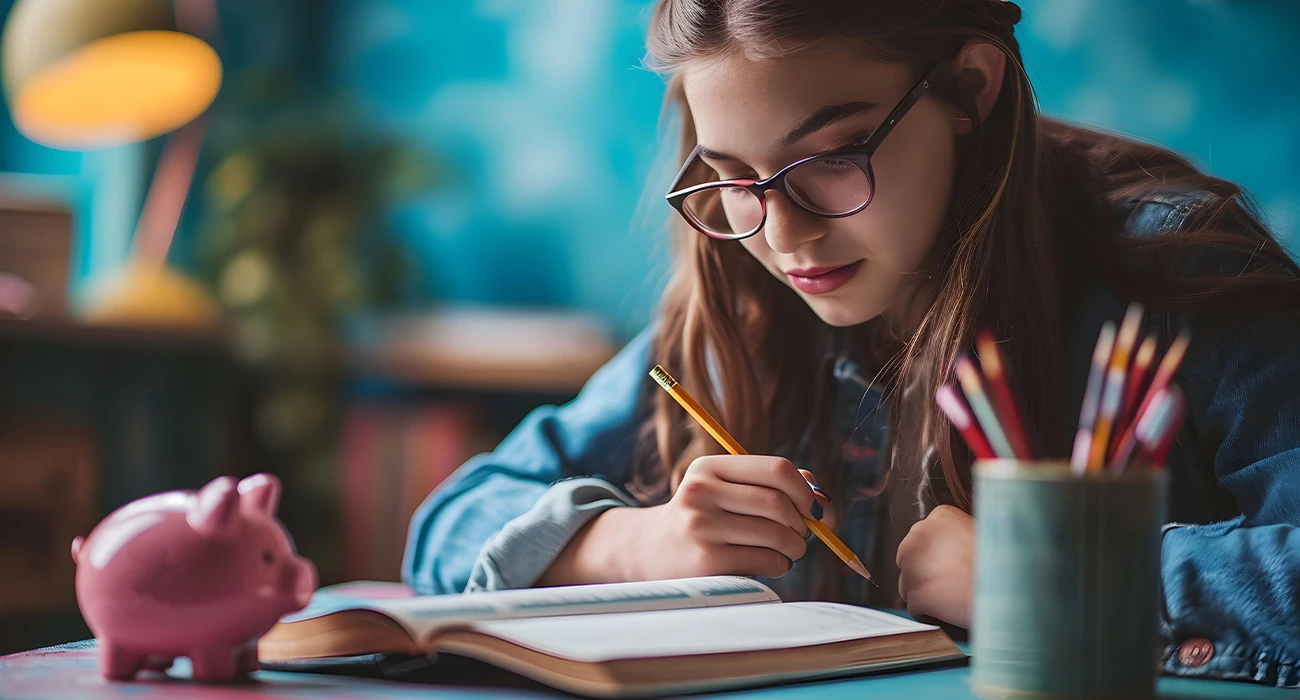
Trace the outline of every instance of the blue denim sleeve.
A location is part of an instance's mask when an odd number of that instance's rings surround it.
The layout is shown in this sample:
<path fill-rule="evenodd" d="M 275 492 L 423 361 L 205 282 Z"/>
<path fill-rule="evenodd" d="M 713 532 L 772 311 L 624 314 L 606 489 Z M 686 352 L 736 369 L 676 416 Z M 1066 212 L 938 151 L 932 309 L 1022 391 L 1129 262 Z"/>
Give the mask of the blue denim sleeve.
<path fill-rule="evenodd" d="M 612 484 L 624 484 L 630 474 L 639 421 L 639 397 L 646 384 L 652 332 L 647 329 L 595 374 L 573 401 L 560 407 L 548 406 L 532 411 L 493 452 L 473 458 L 426 498 L 413 517 L 408 534 L 402 572 L 404 582 L 420 594 L 458 593 L 466 590 L 527 587 L 533 583 L 581 525 L 608 507 L 633 503 Z"/>
<path fill-rule="evenodd" d="M 1165 671 L 1177 675 L 1247 680 L 1287 687 L 1300 686 L 1300 354 L 1300 322 L 1292 319 L 1242 321 L 1206 334 L 1197 331 L 1196 352 L 1188 357 L 1185 384 L 1193 428 L 1203 445 L 1215 445 L 1213 464 L 1216 483 L 1234 498 L 1241 516 L 1212 524 L 1166 526 L 1163 543 Z"/>

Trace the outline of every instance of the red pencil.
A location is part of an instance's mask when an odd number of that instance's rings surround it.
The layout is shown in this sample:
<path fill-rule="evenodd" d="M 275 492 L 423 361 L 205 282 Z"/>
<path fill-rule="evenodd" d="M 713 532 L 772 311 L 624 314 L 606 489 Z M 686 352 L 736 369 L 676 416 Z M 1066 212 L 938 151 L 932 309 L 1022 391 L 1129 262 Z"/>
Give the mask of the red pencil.
<path fill-rule="evenodd" d="M 1190 332 L 1184 329 L 1174 341 L 1162 359 L 1148 388 L 1145 396 L 1138 410 L 1135 415 L 1142 416 L 1146 411 L 1158 392 L 1168 386 L 1184 357 L 1190 342 Z M 1133 420 L 1129 425 L 1120 441 L 1116 454 L 1121 455 L 1127 452 L 1132 453 L 1136 448 L 1136 434 L 1137 420 Z"/>
<path fill-rule="evenodd" d="M 1136 409 L 1138 399 L 1146 385 L 1147 375 L 1157 347 L 1157 343 L 1154 334 L 1148 334 L 1138 350 L 1124 386 L 1125 394 L 1121 408 L 1115 424 L 1115 435 L 1121 437 L 1126 434 L 1130 424 L 1137 419 Z M 1112 444 L 1109 458 L 1112 463 L 1118 455 L 1121 441 L 1117 439 Z"/>
<path fill-rule="evenodd" d="M 965 440 L 977 459 L 992 459 L 996 457 L 988 442 L 978 426 L 965 402 L 955 389 L 949 385 L 941 385 L 936 392 L 936 401 Z"/>
<path fill-rule="evenodd" d="M 1136 431 L 1141 448 L 1143 461 L 1153 468 L 1162 468 L 1169 452 L 1176 441 L 1185 412 L 1186 405 L 1184 395 L 1177 385 L 1170 385 L 1160 391 L 1152 403 L 1149 415 L 1145 415 Z"/>
<path fill-rule="evenodd" d="M 1023 422 L 1010 391 L 1008 381 L 994 337 L 987 329 L 977 333 L 976 343 L 980 360 L 980 367 L 990 387 L 994 406 L 1004 427 L 1016 457 L 1020 459 L 1028 459 L 1032 456 Z"/>

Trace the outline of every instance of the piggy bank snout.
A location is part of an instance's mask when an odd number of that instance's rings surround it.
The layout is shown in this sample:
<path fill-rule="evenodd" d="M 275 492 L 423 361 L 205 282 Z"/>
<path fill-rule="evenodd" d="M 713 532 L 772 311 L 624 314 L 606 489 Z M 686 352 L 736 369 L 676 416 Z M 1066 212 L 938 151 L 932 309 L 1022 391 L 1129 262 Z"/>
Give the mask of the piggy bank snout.
<path fill-rule="evenodd" d="M 314 565 L 308 560 L 302 557 L 294 556 L 286 561 L 286 566 L 282 573 L 284 585 L 283 589 L 294 606 L 294 611 L 302 609 L 308 605 L 317 587 L 317 573 Z"/>

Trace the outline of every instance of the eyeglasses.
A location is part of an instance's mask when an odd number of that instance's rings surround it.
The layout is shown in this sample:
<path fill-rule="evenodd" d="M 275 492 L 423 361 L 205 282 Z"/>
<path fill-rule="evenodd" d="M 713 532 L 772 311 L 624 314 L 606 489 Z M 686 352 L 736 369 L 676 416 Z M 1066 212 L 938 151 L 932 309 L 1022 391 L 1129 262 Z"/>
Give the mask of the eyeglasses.
<path fill-rule="evenodd" d="M 707 167 L 700 158 L 700 146 L 696 147 L 675 179 L 666 198 L 692 227 L 713 238 L 723 240 L 740 240 L 754 235 L 763 227 L 766 217 L 766 192 L 776 189 L 792 202 L 809 212 L 827 218 L 842 218 L 856 214 L 869 206 L 874 194 L 875 180 L 870 158 L 893 128 L 930 88 L 942 65 L 936 66 L 910 90 L 862 145 L 795 161 L 764 180 L 738 179 L 712 181 L 681 188 L 687 177 L 698 169 Z"/>

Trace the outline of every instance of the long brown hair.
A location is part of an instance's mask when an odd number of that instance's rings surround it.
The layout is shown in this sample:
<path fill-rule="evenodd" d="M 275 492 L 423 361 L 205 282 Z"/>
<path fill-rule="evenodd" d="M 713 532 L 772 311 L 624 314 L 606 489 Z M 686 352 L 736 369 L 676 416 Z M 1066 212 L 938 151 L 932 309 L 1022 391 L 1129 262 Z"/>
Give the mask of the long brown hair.
<path fill-rule="evenodd" d="M 1003 0 L 661 0 L 654 9 L 647 41 L 651 66 L 670 75 L 666 106 L 681 114 L 680 164 L 697 142 L 678 71 L 692 61 L 740 50 L 754 58 L 775 59 L 824 46 L 850 44 L 878 60 L 906 63 L 917 73 L 956 54 L 970 38 L 985 41 L 1005 52 L 1008 62 L 997 103 L 970 136 L 959 137 L 957 176 L 946 225 L 924 276 L 929 308 L 909 337 L 897 337 L 878 319 L 853 329 L 832 329 L 737 244 L 705 238 L 680 221 L 674 221 L 676 268 L 663 300 L 655 355 L 754 453 L 789 450 L 825 423 L 829 374 L 822 358 L 845 345 L 874 362 L 888 401 L 893 463 L 928 474 L 932 498 L 971 509 L 970 453 L 932 400 L 937 387 L 948 380 L 955 356 L 970 345 L 976 328 L 991 328 L 1016 375 L 1013 387 L 1038 452 L 1055 451 L 1065 408 L 1055 388 L 1065 375 L 1063 324 L 1090 275 L 1154 309 L 1174 312 L 1295 314 L 1300 307 L 1300 271 L 1262 224 L 1239 187 L 1201 173 L 1187 161 L 1160 148 L 1040 117 L 1013 31 L 1021 9 Z M 637 466 L 638 490 L 669 494 L 694 458 L 719 451 L 713 440 L 660 392 L 645 432 L 654 456 Z M 1120 235 L 1115 205 L 1173 185 L 1194 187 L 1217 195 L 1193 224 L 1176 234 L 1133 240 Z M 1208 246 L 1241 250 L 1260 263 L 1216 279 L 1186 277 L 1188 256 Z M 938 96 L 970 117 L 971 89 L 955 77 Z M 822 481 L 838 481 L 832 468 L 817 472 Z M 826 435 L 810 440 L 826 456 Z M 1128 265 L 1107 264 L 1117 253 Z"/>

